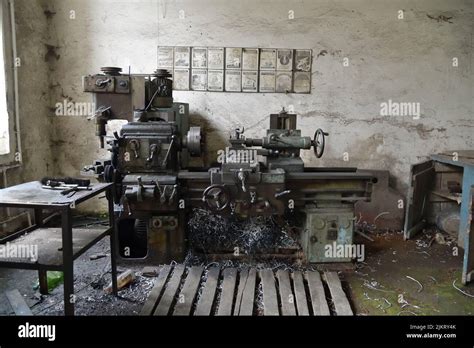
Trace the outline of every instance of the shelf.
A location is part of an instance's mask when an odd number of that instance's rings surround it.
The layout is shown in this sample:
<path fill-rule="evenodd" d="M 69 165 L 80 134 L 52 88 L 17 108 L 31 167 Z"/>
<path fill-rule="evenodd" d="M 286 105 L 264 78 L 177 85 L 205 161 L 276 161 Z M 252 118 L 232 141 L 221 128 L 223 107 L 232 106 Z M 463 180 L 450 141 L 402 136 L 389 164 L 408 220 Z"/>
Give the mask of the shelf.
<path fill-rule="evenodd" d="M 51 265 L 54 268 L 62 267 L 63 262 L 62 243 L 62 233 L 61 228 L 40 228 L 18 238 L 13 241 L 1 245 L 9 248 L 14 247 L 37 246 L 38 260 L 34 261 L 27 259 L 4 259 L 0 258 L 0 266 L 5 266 L 9 263 L 22 264 L 32 269 L 41 268 L 46 268 Z M 72 229 L 73 243 L 73 259 L 75 259 L 84 253 L 88 249 L 110 232 L 110 227 L 86 229 Z"/>
<path fill-rule="evenodd" d="M 454 201 L 458 204 L 461 204 L 462 200 L 462 195 L 460 194 L 451 193 L 448 191 L 430 191 L 435 195 L 449 200 Z"/>

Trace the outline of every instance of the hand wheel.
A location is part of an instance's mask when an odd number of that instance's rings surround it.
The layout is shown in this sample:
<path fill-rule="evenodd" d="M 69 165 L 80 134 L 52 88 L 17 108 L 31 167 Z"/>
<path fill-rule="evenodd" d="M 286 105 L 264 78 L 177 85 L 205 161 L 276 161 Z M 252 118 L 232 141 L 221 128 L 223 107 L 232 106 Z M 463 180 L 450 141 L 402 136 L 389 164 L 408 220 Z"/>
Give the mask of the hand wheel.
<path fill-rule="evenodd" d="M 207 187 L 203 193 L 202 199 L 207 205 L 211 211 L 221 211 L 225 209 L 228 205 L 230 201 L 230 196 L 225 186 L 221 185 L 212 185 Z"/>
<path fill-rule="evenodd" d="M 325 136 L 329 136 L 329 134 L 324 132 L 322 129 L 317 129 L 314 135 L 313 141 L 312 143 L 314 152 L 317 158 L 321 158 L 324 152 L 325 146 Z"/>

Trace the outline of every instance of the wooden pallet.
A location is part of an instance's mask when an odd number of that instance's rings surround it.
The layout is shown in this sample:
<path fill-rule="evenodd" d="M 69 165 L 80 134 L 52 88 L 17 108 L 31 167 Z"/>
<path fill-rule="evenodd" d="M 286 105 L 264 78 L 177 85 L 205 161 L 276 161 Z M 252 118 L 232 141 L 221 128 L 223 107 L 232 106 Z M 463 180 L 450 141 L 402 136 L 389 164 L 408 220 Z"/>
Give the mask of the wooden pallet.
<path fill-rule="evenodd" d="M 201 266 L 187 267 L 178 264 L 173 266 L 167 265 L 160 267 L 158 276 L 140 314 L 145 316 L 156 315 L 207 316 L 211 315 L 228 316 L 244 316 L 259 315 L 274 316 L 283 315 L 292 316 L 299 315 L 303 316 L 314 315 L 353 315 L 349 301 L 343 290 L 338 274 L 334 272 L 326 272 L 321 275 L 318 271 L 295 271 L 279 270 L 275 272 L 270 269 L 257 270 L 253 268 L 246 268 L 242 269 L 230 268 L 221 269 L 216 267 L 205 269 Z M 258 307 L 257 293 L 260 286 L 263 294 L 263 308 Z"/>

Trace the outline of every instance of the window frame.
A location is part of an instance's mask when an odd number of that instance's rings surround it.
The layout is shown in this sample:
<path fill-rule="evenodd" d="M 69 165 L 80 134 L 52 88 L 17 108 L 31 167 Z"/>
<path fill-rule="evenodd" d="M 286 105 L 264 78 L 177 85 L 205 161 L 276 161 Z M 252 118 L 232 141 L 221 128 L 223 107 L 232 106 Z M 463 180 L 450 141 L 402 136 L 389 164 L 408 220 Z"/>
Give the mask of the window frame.
<path fill-rule="evenodd" d="M 10 151 L 8 154 L 0 155 L 0 167 L 17 166 L 21 164 L 21 152 L 19 138 L 19 128 L 17 125 L 17 119 L 16 85 L 17 73 L 14 60 L 15 50 L 15 46 L 14 42 L 15 36 L 13 32 L 15 29 L 13 17 L 14 15 L 14 0 L 0 0 L 1 20 L 1 25 L 3 44 L 3 52 L 5 67 L 5 83 L 7 102 L 7 109 L 9 121 L 9 133 Z"/>

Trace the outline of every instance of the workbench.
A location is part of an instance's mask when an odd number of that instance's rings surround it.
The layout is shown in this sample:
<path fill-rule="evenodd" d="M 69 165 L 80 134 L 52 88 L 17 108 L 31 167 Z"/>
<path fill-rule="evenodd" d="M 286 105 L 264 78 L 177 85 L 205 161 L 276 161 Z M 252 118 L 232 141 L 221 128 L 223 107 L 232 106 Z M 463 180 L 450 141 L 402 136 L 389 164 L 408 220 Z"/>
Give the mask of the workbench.
<path fill-rule="evenodd" d="M 40 293 L 48 294 L 47 271 L 61 271 L 64 275 L 64 305 L 65 315 L 74 315 L 74 310 L 76 299 L 74 292 L 74 261 L 80 256 L 104 237 L 109 236 L 111 252 L 112 284 L 113 295 L 117 295 L 116 238 L 112 196 L 113 184 L 99 183 L 91 185 L 91 190 L 80 190 L 69 196 L 62 195 L 60 191 L 44 189 L 40 182 L 29 182 L 0 190 L 0 207 L 8 207 L 33 209 L 35 217 L 35 224 L 23 230 L 8 236 L 0 241 L 0 246 L 3 245 L 11 250 L 33 246 L 37 247 L 37 258 L 33 260 L 28 258 L 0 258 L 0 268 L 7 268 L 37 270 L 39 275 Z M 104 192 L 108 201 L 109 226 L 90 229 L 77 229 L 72 227 L 72 213 L 76 206 Z M 61 215 L 61 228 L 43 228 L 43 218 L 44 209 Z"/>
<path fill-rule="evenodd" d="M 458 150 L 456 151 L 448 151 L 438 154 L 431 155 L 428 161 L 416 164 L 411 167 L 411 183 L 408 195 L 408 203 L 405 222 L 405 239 L 409 239 L 422 229 L 426 222 L 429 208 L 430 196 L 435 196 L 439 199 L 453 202 L 459 206 L 459 215 L 458 246 L 464 250 L 462 274 L 462 283 L 466 284 L 474 280 L 474 223 L 473 219 L 474 213 L 474 150 Z M 437 179 L 439 165 L 446 166 L 459 174 L 461 181 L 460 186 L 461 190 L 461 194 L 455 194 L 440 186 L 440 180 Z"/>

